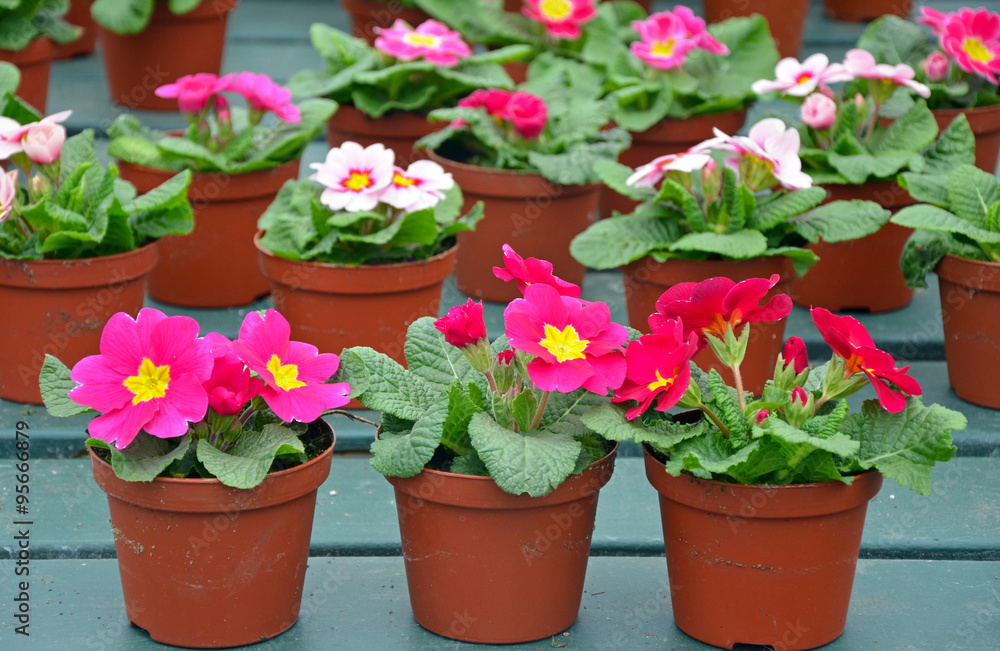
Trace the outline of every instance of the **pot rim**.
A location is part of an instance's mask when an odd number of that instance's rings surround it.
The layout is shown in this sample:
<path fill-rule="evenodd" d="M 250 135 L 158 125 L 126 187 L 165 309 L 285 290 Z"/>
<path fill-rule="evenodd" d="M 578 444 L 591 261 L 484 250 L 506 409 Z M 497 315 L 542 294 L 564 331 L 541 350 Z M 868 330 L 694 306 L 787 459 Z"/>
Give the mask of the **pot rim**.
<path fill-rule="evenodd" d="M 983 291 L 1000 292 L 1000 263 L 988 261 L 982 261 L 946 253 L 936 266 L 934 270 L 939 278 L 961 286 Z M 984 274 L 983 270 L 989 270 L 989 274 Z"/>
<path fill-rule="evenodd" d="M 298 265 L 316 266 L 322 268 L 347 270 L 370 269 L 380 269 L 393 270 L 400 269 L 410 266 L 429 263 L 441 260 L 454 253 L 458 247 L 457 242 L 446 250 L 432 257 L 422 260 L 403 261 L 384 264 L 372 264 L 352 265 L 328 263 L 305 260 L 294 260 L 276 255 L 270 251 L 262 248 L 258 241 L 266 231 L 258 230 L 254 237 L 254 243 L 259 252 L 270 258 Z"/>
<path fill-rule="evenodd" d="M 114 279 L 113 284 L 127 283 L 148 274 L 156 264 L 158 253 L 158 239 L 137 248 L 116 254 L 83 258 L 33 260 L 0 258 L 0 286 L 25 287 L 36 289 L 80 289 L 108 285 L 106 278 L 100 282 L 90 279 L 86 271 L 98 266 L 121 270 L 123 261 L 133 258 L 152 258 L 147 264 L 141 265 L 144 270 L 138 273 L 130 273 Z M 35 272 L 47 275 L 62 269 L 72 269 L 79 274 L 56 282 L 40 283 L 34 278 Z"/>
<path fill-rule="evenodd" d="M 56 46 L 54 42 L 47 36 L 43 34 L 34 38 L 24 47 L 19 50 L 6 50 L 0 49 L 0 53 L 4 54 L 0 59 L 6 61 L 24 66 L 29 66 L 51 62 Z"/>
<path fill-rule="evenodd" d="M 562 184 L 549 180 L 537 172 L 480 166 L 453 160 L 440 155 L 435 149 L 424 149 L 428 154 L 429 159 L 446 168 L 450 166 L 460 173 L 468 174 L 479 177 L 495 174 L 505 177 L 507 181 L 516 181 L 522 184 L 530 182 L 534 185 L 519 187 L 515 196 L 523 196 L 539 194 L 533 186 L 548 186 L 562 188 L 570 194 L 582 194 L 602 187 L 601 183 L 579 184 Z M 473 188 L 466 193 L 479 194 Z M 465 192 L 465 184 L 457 183 Z M 505 194 L 496 196 L 510 196 Z"/>

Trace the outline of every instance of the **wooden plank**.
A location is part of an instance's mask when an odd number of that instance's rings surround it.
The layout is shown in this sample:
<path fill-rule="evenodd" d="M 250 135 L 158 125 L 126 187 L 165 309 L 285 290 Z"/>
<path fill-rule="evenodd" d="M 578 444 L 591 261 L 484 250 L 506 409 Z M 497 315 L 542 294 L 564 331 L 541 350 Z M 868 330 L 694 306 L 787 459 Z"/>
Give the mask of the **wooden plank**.
<path fill-rule="evenodd" d="M 311 558 L 299 620 L 288 632 L 252 647 L 264 651 L 311 649 L 438 649 L 455 648 L 528 649 L 589 649 L 639 648 L 703 651 L 711 648 L 687 636 L 676 627 L 671 616 L 671 596 L 663 558 L 591 558 L 578 621 L 565 633 L 524 645 L 481 647 L 453 642 L 423 630 L 412 618 L 402 560 L 398 558 Z M 845 633 L 825 648 L 831 651 L 857 651 L 861 649 L 930 649 L 946 651 L 997 651 L 1000 637 L 1000 563 L 863 560 L 859 562 Z M 126 621 L 116 562 L 112 560 L 51 560 L 32 563 L 30 639 L 14 634 L 11 617 L 13 561 L 0 561 L 0 643 L 10 651 L 64 648 L 70 639 L 83 649 L 163 649 Z"/>
<path fill-rule="evenodd" d="M 934 496 L 924 498 L 888 480 L 870 507 L 862 543 L 864 557 L 1000 560 L 1000 473 L 996 473 L 996 459 L 962 457 L 935 469 Z M 41 558 L 71 558 L 114 557 L 106 497 L 93 481 L 89 460 L 38 460 L 32 463 L 30 514 L 34 523 L 32 530 L 33 556 Z M 330 476 L 318 492 L 311 554 L 324 556 L 401 554 L 393 488 L 370 465 L 366 458 L 337 456 Z M 619 458 L 611 482 L 602 490 L 592 549 L 594 555 L 663 555 L 663 544 L 657 496 L 645 477 L 641 458 Z M 0 464 L 0 512 L 9 512 L 13 499 L 14 463 L 3 459 Z M 16 530 L 10 518 L 0 525 L 4 540 L 12 540 Z M 7 558 L 16 551 L 2 543 L 0 558 Z"/>

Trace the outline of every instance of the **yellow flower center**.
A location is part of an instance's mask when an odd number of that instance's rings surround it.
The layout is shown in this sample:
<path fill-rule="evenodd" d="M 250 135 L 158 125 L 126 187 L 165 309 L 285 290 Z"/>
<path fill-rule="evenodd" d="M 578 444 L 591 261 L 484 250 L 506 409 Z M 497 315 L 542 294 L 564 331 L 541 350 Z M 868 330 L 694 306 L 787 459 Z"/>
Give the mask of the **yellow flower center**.
<path fill-rule="evenodd" d="M 544 338 L 538 343 L 555 356 L 557 361 L 561 363 L 573 359 L 585 359 L 584 352 L 590 341 L 584 339 L 580 339 L 578 333 L 572 325 L 568 325 L 561 331 L 548 323 L 544 325 Z"/>
<path fill-rule="evenodd" d="M 981 63 L 989 63 L 994 57 L 993 53 L 984 45 L 981 39 L 977 38 L 966 38 L 962 45 L 962 49 L 975 61 Z"/>
<path fill-rule="evenodd" d="M 157 366 L 148 358 L 144 358 L 138 370 L 137 375 L 126 378 L 122 384 L 135 395 L 132 401 L 133 405 L 137 405 L 142 402 L 146 402 L 155 398 L 163 398 L 169 385 L 170 379 L 170 365 Z"/>
<path fill-rule="evenodd" d="M 552 21 L 562 21 L 570 17 L 573 8 L 572 3 L 568 0 L 543 0 L 539 5 L 539 9 L 543 16 Z"/>
<path fill-rule="evenodd" d="M 370 178 L 370 173 L 366 171 L 364 172 L 352 170 L 349 177 L 343 181 L 343 185 L 350 190 L 357 192 L 362 190 L 372 185 L 373 183 Z"/>
<path fill-rule="evenodd" d="M 282 364 L 280 358 L 274 353 L 265 368 L 272 374 L 278 387 L 286 391 L 289 391 L 306 385 L 306 383 L 298 380 L 298 367 L 294 364 Z"/>
<path fill-rule="evenodd" d="M 673 53 L 676 43 L 675 39 L 670 39 L 663 41 L 656 41 L 651 48 L 651 53 L 658 56 L 667 57 L 673 56 Z"/>
<path fill-rule="evenodd" d="M 404 176 L 398 172 L 395 172 L 393 179 L 393 184 L 398 187 L 410 187 L 415 185 L 419 182 L 415 179 L 409 178 Z"/>
<path fill-rule="evenodd" d="M 402 38 L 407 44 L 430 48 L 434 48 L 438 47 L 440 40 L 438 37 L 431 35 L 414 32 L 409 32 Z"/>
<path fill-rule="evenodd" d="M 798 86 L 804 84 L 808 82 L 813 78 L 813 74 L 810 72 L 804 72 L 799 74 L 795 82 Z"/>
<path fill-rule="evenodd" d="M 648 384 L 647 387 L 652 393 L 662 388 L 669 387 L 674 383 L 674 378 L 664 379 L 657 368 L 656 373 L 656 381 Z"/>

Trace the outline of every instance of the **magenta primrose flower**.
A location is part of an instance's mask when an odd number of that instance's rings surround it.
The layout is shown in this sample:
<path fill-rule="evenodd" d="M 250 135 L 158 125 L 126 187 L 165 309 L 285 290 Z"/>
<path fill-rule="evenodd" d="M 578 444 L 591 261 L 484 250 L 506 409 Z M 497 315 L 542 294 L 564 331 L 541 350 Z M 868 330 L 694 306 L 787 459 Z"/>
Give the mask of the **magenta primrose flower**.
<path fill-rule="evenodd" d="M 205 338 L 212 346 L 211 351 L 214 361 L 210 377 L 202 384 L 208 395 L 209 406 L 220 416 L 227 416 L 240 413 L 250 400 L 259 395 L 265 383 L 258 377 L 253 377 L 250 371 L 239 357 L 230 340 L 218 333 L 207 333 Z"/>
<path fill-rule="evenodd" d="M 922 390 L 917 380 L 906 373 L 910 367 L 895 368 L 896 361 L 890 354 L 877 348 L 864 326 L 852 317 L 835 315 L 823 308 L 812 308 L 810 312 L 820 334 L 836 355 L 844 359 L 846 363 L 844 380 L 860 372 L 865 374 L 874 388 L 880 404 L 891 413 L 898 413 L 906 407 L 906 395 L 922 395 Z"/>
<path fill-rule="evenodd" d="M 508 282 L 512 280 L 516 281 L 519 291 L 524 294 L 528 286 L 539 283 L 551 286 L 562 296 L 578 297 L 581 292 L 580 287 L 559 278 L 552 273 L 553 267 L 549 261 L 531 257 L 524 259 L 513 250 L 507 243 L 502 246 L 505 267 L 493 267 L 493 274 L 501 280 Z"/>
<path fill-rule="evenodd" d="M 228 86 L 224 89 L 240 94 L 255 111 L 262 112 L 273 111 L 281 121 L 289 123 L 298 123 L 301 118 L 300 110 L 291 101 L 291 91 L 272 81 L 267 75 L 248 72 L 241 72 L 232 76 Z M 225 101 L 221 96 L 217 98 Z"/>
<path fill-rule="evenodd" d="M 524 5 L 521 10 L 524 15 L 542 24 L 551 37 L 572 40 L 577 40 L 581 35 L 581 26 L 597 17 L 594 0 L 524 0 Z"/>
<path fill-rule="evenodd" d="M 211 343 L 198 337 L 199 325 L 194 319 L 184 316 L 169 317 L 157 310 L 145 307 L 134 321 L 128 314 L 118 313 L 111 317 L 101 335 L 100 354 L 83 358 L 72 369 L 71 378 L 80 384 L 69 392 L 69 397 L 76 402 L 101 412 L 89 425 L 89 435 L 116 445 L 119 450 L 127 447 L 142 429 L 154 437 L 169 438 L 185 435 L 190 422 L 200 421 L 206 414 L 209 402 L 203 383 L 209 379 L 213 366 Z"/>
<path fill-rule="evenodd" d="M 778 321 L 791 313 L 792 301 L 786 294 L 776 294 L 764 305 L 759 304 L 781 278 L 777 273 L 768 278 L 752 278 L 737 283 L 726 277 L 714 277 L 698 283 L 690 282 L 678 283 L 662 294 L 656 303 L 656 312 L 649 317 L 649 325 L 653 333 L 657 334 L 674 327 L 674 320 L 679 318 L 683 321 L 685 337 L 693 332 L 699 335 L 699 349 L 707 345 L 706 335 L 711 335 L 724 340 L 728 325 L 738 334 L 738 328 L 746 323 Z"/>
<path fill-rule="evenodd" d="M 610 320 L 610 310 L 605 303 L 584 301 L 573 297 L 560 295 L 555 287 L 538 283 L 526 287 L 523 299 L 514 299 L 504 311 L 505 328 L 509 346 L 535 356 L 526 368 L 533 383 L 543 391 L 571 392 L 581 387 L 600 395 L 606 395 L 609 389 L 620 386 L 625 377 L 626 363 L 621 349 L 628 338 L 627 329 Z"/>
<path fill-rule="evenodd" d="M 941 47 L 955 62 L 962 70 L 982 77 L 997 85 L 1000 72 L 1000 15 L 982 8 L 976 9 L 964 8 L 953 14 L 950 14 L 939 37 Z"/>
<path fill-rule="evenodd" d="M 636 56 L 652 67 L 667 70 L 683 65 L 689 52 L 695 48 L 701 48 L 718 55 L 726 55 L 730 52 L 727 47 L 712 36 L 707 30 L 704 20 L 695 15 L 689 7 L 677 6 L 673 12 L 667 11 L 652 14 L 644 21 L 633 21 L 632 26 L 639 34 L 640 40 L 632 43 L 630 48 Z"/>
<path fill-rule="evenodd" d="M 182 76 L 174 82 L 159 87 L 154 91 L 157 96 L 163 98 L 176 98 L 181 111 L 188 113 L 199 113 L 206 108 L 211 97 L 227 89 L 233 77 L 231 74 L 220 77 L 211 73 L 199 73 L 195 74 Z"/>
<path fill-rule="evenodd" d="M 296 421 L 308 423 L 320 417 L 325 410 L 339 407 L 349 403 L 350 386 L 346 383 L 325 383 L 339 368 L 339 357 L 330 353 L 318 354 L 317 347 L 304 343 L 290 340 L 290 327 L 286 319 L 274 309 L 268 309 L 263 316 L 256 312 L 248 312 L 241 326 L 238 339 L 232 345 L 242 360 L 267 383 L 260 389 L 260 395 L 279 418 L 286 422 Z"/>
<path fill-rule="evenodd" d="M 375 27 L 374 30 L 378 35 L 374 43 L 375 47 L 384 53 L 402 61 L 410 61 L 420 58 L 439 66 L 451 67 L 470 55 L 471 51 L 458 32 L 448 29 L 445 25 L 435 20 L 426 20 L 414 29 L 410 28 L 405 21 L 398 18 L 390 28 Z"/>
<path fill-rule="evenodd" d="M 681 319 L 663 321 L 659 334 L 645 335 L 629 343 L 625 353 L 626 367 L 626 377 L 620 388 L 616 389 L 612 402 L 639 401 L 639 405 L 626 410 L 626 419 L 631 420 L 645 412 L 655 399 L 657 403 L 655 410 L 665 411 L 678 403 L 687 391 L 691 379 L 690 360 L 698 350 L 698 335 L 692 331 L 685 334 Z"/>
<path fill-rule="evenodd" d="M 460 348 L 472 345 L 487 337 L 487 331 L 483 317 L 483 301 L 475 302 L 470 298 L 465 305 L 452 306 L 446 315 L 436 320 L 434 324 L 436 329 L 444 335 L 447 342 L 453 346 Z"/>
<path fill-rule="evenodd" d="M 547 106 L 541 98 L 525 91 L 516 91 L 510 98 L 505 109 L 504 117 L 509 120 L 514 128 L 522 137 L 530 139 L 538 138 L 544 130 L 547 122 Z"/>

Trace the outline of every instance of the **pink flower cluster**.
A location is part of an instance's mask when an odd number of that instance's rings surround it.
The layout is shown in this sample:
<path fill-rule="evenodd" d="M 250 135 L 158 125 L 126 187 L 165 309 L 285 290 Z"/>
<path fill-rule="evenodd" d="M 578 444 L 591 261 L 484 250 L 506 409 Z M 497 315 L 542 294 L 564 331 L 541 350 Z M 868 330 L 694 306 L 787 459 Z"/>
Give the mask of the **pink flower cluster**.
<path fill-rule="evenodd" d="M 993 84 L 997 84 L 1000 73 L 1000 14 L 981 8 L 976 9 L 964 8 L 952 13 L 944 13 L 922 6 L 919 22 L 930 26 L 938 38 L 942 49 L 963 71 L 983 77 Z M 948 67 L 939 59 L 929 59 L 925 63 L 928 77 L 935 81 L 944 78 Z"/>
<path fill-rule="evenodd" d="M 418 160 L 408 166 L 405 170 L 395 165 L 395 153 L 379 143 L 363 148 L 357 143 L 349 141 L 329 151 L 324 162 L 309 165 L 317 172 L 308 177 L 326 187 L 320 197 L 321 202 L 336 211 L 358 212 L 372 210 L 381 202 L 406 213 L 432 208 L 445 197 L 445 192 L 455 186 L 452 175 L 432 161 Z"/>
<path fill-rule="evenodd" d="M 283 122 L 296 123 L 301 119 L 300 111 L 291 101 L 291 92 L 274 82 L 266 75 L 249 72 L 241 72 L 220 77 L 211 73 L 198 73 L 181 77 L 174 82 L 158 87 L 154 92 L 159 98 L 177 98 L 180 110 L 185 113 L 197 115 L 208 109 L 213 109 L 219 112 L 228 110 L 228 102 L 221 93 L 232 92 L 242 96 L 251 109 L 251 123 L 256 124 L 264 113 L 272 110 Z"/>
<path fill-rule="evenodd" d="M 471 51 L 458 32 L 449 29 L 440 22 L 433 20 L 426 20 L 413 30 L 405 21 L 397 19 L 390 28 L 374 27 L 375 31 L 378 35 L 374 43 L 375 47 L 386 54 L 402 61 L 410 61 L 421 58 L 436 65 L 447 67 L 455 66 L 458 62 L 471 55 Z"/>
<path fill-rule="evenodd" d="M 204 420 L 210 407 L 219 417 L 243 413 L 258 394 L 282 421 L 312 422 L 326 410 L 347 404 L 350 387 L 345 383 L 325 384 L 338 368 L 339 358 L 332 354 L 319 354 L 314 346 L 289 340 L 290 326 L 280 313 L 269 309 L 263 316 L 253 311 L 245 317 L 236 342 L 214 332 L 199 339 L 199 324 L 186 315 L 169 317 L 156 309 L 144 308 L 135 319 L 122 312 L 112 316 L 101 335 L 100 354 L 84 358 L 71 370 L 71 378 L 80 384 L 68 393 L 73 401 L 101 412 L 88 426 L 91 435 L 125 449 L 142 430 L 155 437 L 172 438 L 187 434 L 191 424 Z"/>
<path fill-rule="evenodd" d="M 633 21 L 632 26 L 639 33 L 640 39 L 630 45 L 632 53 L 652 67 L 663 70 L 668 70 L 683 66 L 690 51 L 699 48 L 718 55 L 726 55 L 730 52 L 727 47 L 712 36 L 707 30 L 704 20 L 696 16 L 691 9 L 678 5 L 673 12 L 665 11 L 652 14 L 644 21 Z"/>
<path fill-rule="evenodd" d="M 596 0 L 525 0 L 524 5 L 521 10 L 524 15 L 542 24 L 549 35 L 554 38 L 561 38 L 569 40 L 576 40 L 580 38 L 582 25 L 597 17 L 597 11 L 594 5 Z"/>
<path fill-rule="evenodd" d="M 468 108 L 483 108 L 491 116 L 498 120 L 507 121 L 520 136 L 530 139 L 538 138 L 544 130 L 547 122 L 547 106 L 541 98 L 525 91 L 510 91 L 499 89 L 480 89 L 459 101 L 458 106 Z"/>

